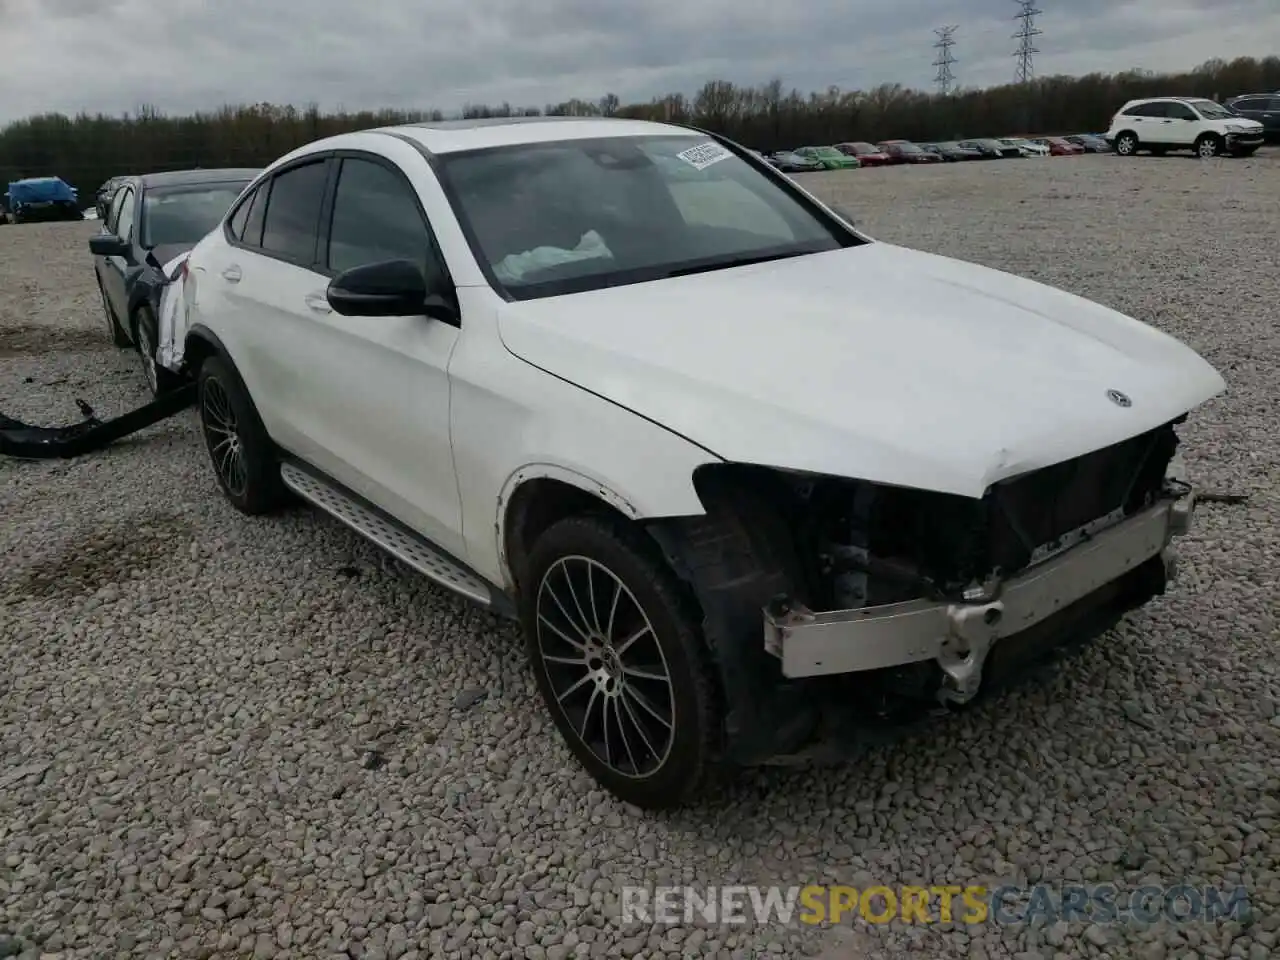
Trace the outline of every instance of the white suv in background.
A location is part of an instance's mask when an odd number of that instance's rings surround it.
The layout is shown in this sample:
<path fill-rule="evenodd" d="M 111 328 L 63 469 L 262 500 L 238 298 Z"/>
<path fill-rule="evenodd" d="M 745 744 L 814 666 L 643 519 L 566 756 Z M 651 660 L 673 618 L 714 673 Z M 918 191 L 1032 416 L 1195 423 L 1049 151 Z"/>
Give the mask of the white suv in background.
<path fill-rule="evenodd" d="M 1132 156 L 1140 150 L 1148 150 L 1158 155 L 1170 150 L 1191 150 L 1204 159 L 1227 153 L 1240 156 L 1250 156 L 1263 142 L 1263 124 L 1239 117 L 1223 106 L 1211 100 L 1187 97 L 1164 97 L 1128 101 L 1113 118 L 1106 139 L 1120 156 Z"/>

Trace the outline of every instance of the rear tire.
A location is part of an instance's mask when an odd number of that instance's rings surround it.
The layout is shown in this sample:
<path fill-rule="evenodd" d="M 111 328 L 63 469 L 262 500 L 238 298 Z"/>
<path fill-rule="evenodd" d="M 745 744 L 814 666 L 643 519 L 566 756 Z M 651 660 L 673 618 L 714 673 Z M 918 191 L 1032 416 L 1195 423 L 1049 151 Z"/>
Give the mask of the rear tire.
<path fill-rule="evenodd" d="M 530 553 L 519 601 L 526 647 L 539 689 L 554 722 L 572 753 L 592 777 L 618 799 L 647 810 L 671 809 L 690 799 L 702 784 L 714 756 L 722 723 L 709 655 L 699 629 L 701 615 L 648 536 L 618 517 L 587 515 L 560 520 L 539 536 Z"/>
<path fill-rule="evenodd" d="M 222 356 L 213 356 L 203 361 L 198 374 L 198 404 L 202 431 L 218 482 L 229 502 L 240 512 L 252 516 L 274 512 L 287 502 L 288 494 L 281 478 L 276 450 L 242 381 L 232 364 Z"/>
<path fill-rule="evenodd" d="M 1115 152 L 1120 155 L 1126 157 L 1135 155 L 1139 147 L 1139 142 L 1137 136 L 1130 131 L 1125 131 L 1117 136 L 1115 142 Z"/>

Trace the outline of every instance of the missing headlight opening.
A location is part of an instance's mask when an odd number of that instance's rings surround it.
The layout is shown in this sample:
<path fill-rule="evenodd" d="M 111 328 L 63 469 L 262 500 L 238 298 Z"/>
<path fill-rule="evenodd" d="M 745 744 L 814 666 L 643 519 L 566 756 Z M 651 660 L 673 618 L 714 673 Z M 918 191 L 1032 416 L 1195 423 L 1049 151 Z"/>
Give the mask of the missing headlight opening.
<path fill-rule="evenodd" d="M 1153 505 L 1167 490 L 1166 474 L 1179 442 L 1172 422 L 1123 442 L 992 485 L 982 500 L 836 478 L 819 478 L 738 465 L 715 468 L 729 483 L 759 492 L 779 514 L 780 527 L 791 532 L 795 585 L 789 601 L 815 611 L 851 610 L 921 599 L 973 604 L 990 598 L 1000 582 L 1057 555 Z M 1001 614 L 994 609 L 986 614 L 987 625 L 995 626 Z"/>

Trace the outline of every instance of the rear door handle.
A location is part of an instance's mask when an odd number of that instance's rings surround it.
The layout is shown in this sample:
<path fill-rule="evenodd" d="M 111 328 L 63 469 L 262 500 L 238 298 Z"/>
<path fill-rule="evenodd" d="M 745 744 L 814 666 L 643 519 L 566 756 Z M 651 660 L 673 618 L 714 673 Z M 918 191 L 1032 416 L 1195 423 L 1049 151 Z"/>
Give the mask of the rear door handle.
<path fill-rule="evenodd" d="M 332 308 L 328 301 L 324 293 L 312 293 L 304 296 L 304 301 L 309 308 L 314 312 L 324 314 L 332 313 Z"/>
<path fill-rule="evenodd" d="M 242 277 L 242 273 L 241 268 L 237 265 L 231 265 L 224 269 L 220 275 L 229 282 L 235 283 L 240 281 Z"/>

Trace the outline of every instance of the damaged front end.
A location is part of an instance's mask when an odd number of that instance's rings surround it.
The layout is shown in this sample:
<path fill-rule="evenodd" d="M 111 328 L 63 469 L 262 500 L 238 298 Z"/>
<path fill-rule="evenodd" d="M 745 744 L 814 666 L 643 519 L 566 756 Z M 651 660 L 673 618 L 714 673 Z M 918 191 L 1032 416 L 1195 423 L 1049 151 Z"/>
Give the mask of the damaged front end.
<path fill-rule="evenodd" d="M 81 399 L 76 401 L 83 418 L 80 422 L 64 426 L 50 427 L 34 426 L 0 413 L 0 455 L 31 460 L 74 458 L 101 449 L 122 438 L 179 413 L 193 404 L 196 396 L 196 386 L 192 381 L 133 411 L 104 421 L 98 418 L 91 407 Z"/>
<path fill-rule="evenodd" d="M 1174 427 L 1184 417 L 1124 442 L 993 485 L 982 500 L 741 465 L 710 466 L 697 478 L 714 528 L 738 531 L 739 548 L 708 547 L 710 530 L 666 542 L 703 604 L 707 636 L 725 679 L 731 759 L 754 762 L 807 747 L 827 726 L 839 737 L 853 715 L 911 714 L 949 704 L 962 704 L 1070 641 L 1089 639 L 1162 591 L 1174 568 L 1170 540 L 1188 529 L 1194 496 L 1182 473 Z M 766 573 L 746 593 L 725 566 L 728 554 L 750 552 Z M 754 627 L 725 613 L 725 603 L 757 602 Z"/>

